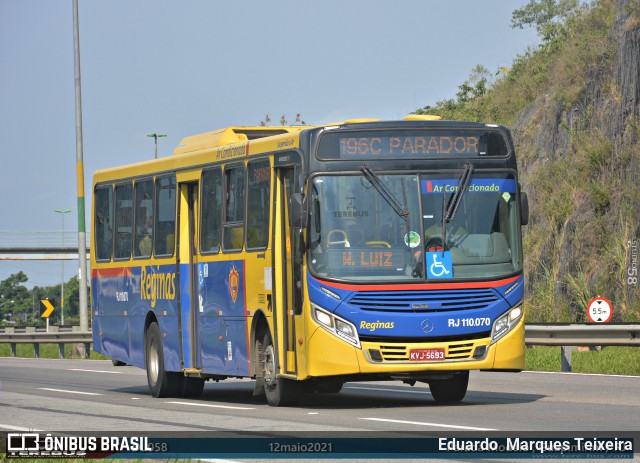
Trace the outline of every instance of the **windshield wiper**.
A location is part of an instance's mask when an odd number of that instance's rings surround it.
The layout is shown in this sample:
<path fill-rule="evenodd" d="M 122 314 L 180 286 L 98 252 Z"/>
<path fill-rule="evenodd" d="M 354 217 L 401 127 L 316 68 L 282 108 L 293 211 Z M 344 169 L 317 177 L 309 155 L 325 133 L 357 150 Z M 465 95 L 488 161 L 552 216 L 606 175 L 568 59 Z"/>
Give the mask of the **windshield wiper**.
<path fill-rule="evenodd" d="M 396 214 L 404 219 L 408 223 L 409 212 L 406 203 L 406 192 L 404 199 L 404 205 L 400 204 L 393 194 L 375 173 L 367 166 L 363 165 L 360 169 L 372 185 L 392 208 L 396 213 Z M 404 190 L 404 183 L 403 185 L 403 192 Z"/>
<path fill-rule="evenodd" d="M 443 256 L 446 249 L 446 224 L 450 222 L 455 216 L 458 207 L 468 187 L 474 168 L 470 162 L 466 162 L 463 174 L 458 181 L 457 189 L 451 197 L 445 210 L 445 190 L 443 187 L 442 218 L 442 239 L 443 243 L 442 248 Z"/>

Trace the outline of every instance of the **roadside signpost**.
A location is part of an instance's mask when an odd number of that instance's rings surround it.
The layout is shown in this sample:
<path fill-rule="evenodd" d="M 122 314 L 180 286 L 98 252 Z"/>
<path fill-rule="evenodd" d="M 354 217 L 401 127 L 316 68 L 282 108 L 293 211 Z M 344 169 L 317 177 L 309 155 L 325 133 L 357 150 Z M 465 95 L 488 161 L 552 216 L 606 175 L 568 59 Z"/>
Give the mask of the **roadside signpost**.
<path fill-rule="evenodd" d="M 606 323 L 610 321 L 612 316 L 613 308 L 611 302 L 607 299 L 601 296 L 597 296 L 592 298 L 588 305 L 587 310 L 587 315 L 591 323 Z"/>
<path fill-rule="evenodd" d="M 46 331 L 49 332 L 49 318 L 52 313 L 53 313 L 55 309 L 52 303 L 47 299 L 42 299 L 44 300 L 40 300 L 40 314 L 41 318 L 45 318 L 46 320 Z"/>

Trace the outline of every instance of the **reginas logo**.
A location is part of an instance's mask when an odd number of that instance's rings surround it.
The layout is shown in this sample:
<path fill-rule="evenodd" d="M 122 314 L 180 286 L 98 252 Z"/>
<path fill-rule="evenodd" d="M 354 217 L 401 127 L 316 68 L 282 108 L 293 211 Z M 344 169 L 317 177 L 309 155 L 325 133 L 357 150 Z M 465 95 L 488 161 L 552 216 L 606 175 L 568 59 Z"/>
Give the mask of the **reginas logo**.
<path fill-rule="evenodd" d="M 140 291 L 142 300 L 150 300 L 152 309 L 156 306 L 157 300 L 175 300 L 176 296 L 176 287 L 175 283 L 176 277 L 176 272 L 163 273 L 159 272 L 159 265 L 157 268 L 158 272 L 153 273 L 147 272 L 147 267 L 143 266 L 141 270 L 141 278 Z"/>
<path fill-rule="evenodd" d="M 367 330 L 372 332 L 381 329 L 393 329 L 396 322 L 382 322 L 380 321 L 372 322 L 360 321 L 360 330 Z"/>
<path fill-rule="evenodd" d="M 235 303 L 237 299 L 239 288 L 239 273 L 234 265 L 229 274 L 229 290 L 232 301 Z"/>

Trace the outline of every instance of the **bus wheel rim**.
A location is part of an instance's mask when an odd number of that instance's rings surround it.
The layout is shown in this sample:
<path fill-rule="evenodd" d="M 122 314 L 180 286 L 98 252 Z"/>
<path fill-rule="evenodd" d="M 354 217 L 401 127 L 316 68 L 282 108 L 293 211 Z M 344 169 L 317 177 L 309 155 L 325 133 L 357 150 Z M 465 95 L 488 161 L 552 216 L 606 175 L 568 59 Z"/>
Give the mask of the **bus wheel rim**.
<path fill-rule="evenodd" d="M 266 384 L 270 386 L 274 384 L 276 376 L 275 367 L 274 350 L 272 345 L 268 345 L 265 350 L 264 378 Z"/>
<path fill-rule="evenodd" d="M 153 341 L 150 346 L 149 359 L 149 371 L 152 382 L 156 383 L 158 378 L 159 362 L 158 357 L 157 346 L 155 341 Z"/>

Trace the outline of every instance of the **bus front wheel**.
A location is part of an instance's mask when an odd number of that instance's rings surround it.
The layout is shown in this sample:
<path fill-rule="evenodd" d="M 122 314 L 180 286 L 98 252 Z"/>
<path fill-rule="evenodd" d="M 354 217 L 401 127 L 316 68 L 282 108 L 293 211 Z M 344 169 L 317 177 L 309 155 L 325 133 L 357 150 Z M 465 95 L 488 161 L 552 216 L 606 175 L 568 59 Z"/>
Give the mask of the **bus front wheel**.
<path fill-rule="evenodd" d="M 263 343 L 263 355 L 261 356 L 265 395 L 270 406 L 281 406 L 296 405 L 300 396 L 300 385 L 295 381 L 284 378 L 278 376 L 277 361 L 275 350 L 270 334 L 266 332 Z"/>
<path fill-rule="evenodd" d="M 161 333 L 157 322 L 152 322 L 147 329 L 146 344 L 146 367 L 148 383 L 150 389 L 153 397 L 168 397 L 175 396 L 181 384 L 181 376 L 176 373 L 166 372 L 164 368 L 164 357 Z"/>
<path fill-rule="evenodd" d="M 430 380 L 429 383 L 430 392 L 435 400 L 440 403 L 449 403 L 460 402 L 465 396 L 467 391 L 469 376 L 469 371 L 465 371 L 455 374 L 452 378 L 444 379 Z"/>

